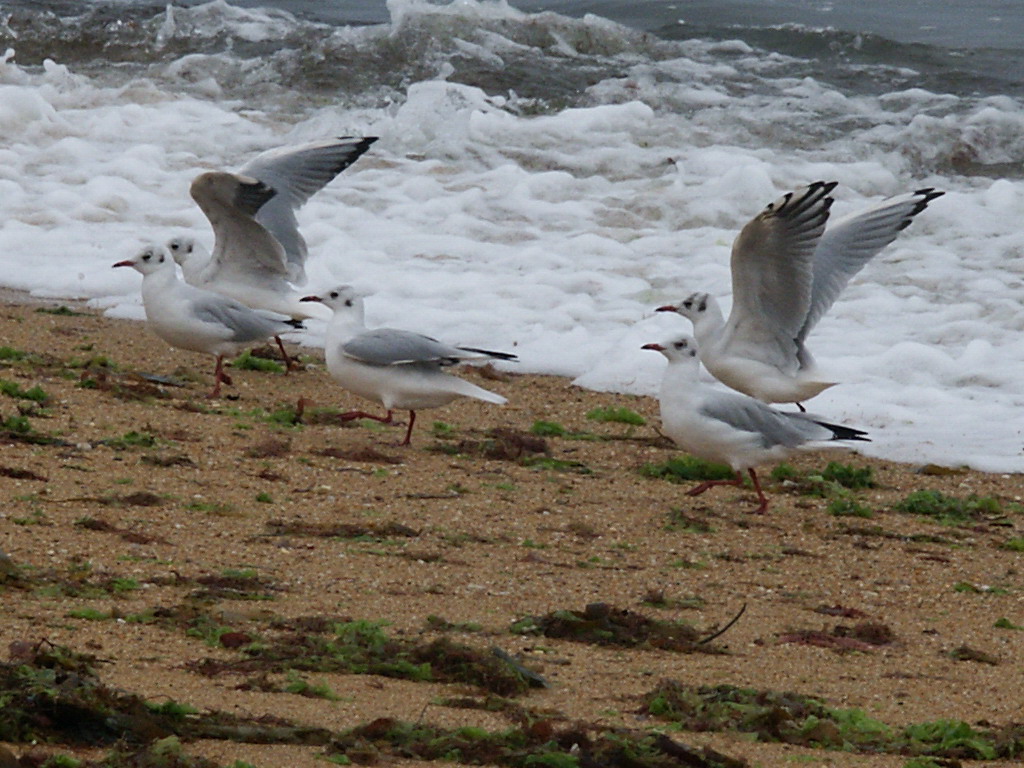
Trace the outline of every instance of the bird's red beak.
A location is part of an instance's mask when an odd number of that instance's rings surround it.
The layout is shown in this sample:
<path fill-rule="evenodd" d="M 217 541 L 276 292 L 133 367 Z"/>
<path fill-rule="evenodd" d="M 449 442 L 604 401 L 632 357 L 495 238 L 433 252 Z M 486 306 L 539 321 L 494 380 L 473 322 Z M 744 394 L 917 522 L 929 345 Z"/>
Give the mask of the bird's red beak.
<path fill-rule="evenodd" d="M 111 266 L 115 268 L 120 267 L 134 267 L 136 263 L 132 260 L 125 260 L 116 263 Z"/>
<path fill-rule="evenodd" d="M 641 349 L 659 351 L 664 351 L 665 347 L 658 343 L 649 343 L 642 346 Z"/>
<path fill-rule="evenodd" d="M 300 302 L 318 302 L 322 303 L 324 301 L 321 297 L 314 295 L 309 295 L 299 299 Z"/>
<path fill-rule="evenodd" d="M 664 305 L 659 307 L 654 310 L 658 312 L 671 311 L 673 312 L 678 311 L 678 307 L 674 305 Z"/>

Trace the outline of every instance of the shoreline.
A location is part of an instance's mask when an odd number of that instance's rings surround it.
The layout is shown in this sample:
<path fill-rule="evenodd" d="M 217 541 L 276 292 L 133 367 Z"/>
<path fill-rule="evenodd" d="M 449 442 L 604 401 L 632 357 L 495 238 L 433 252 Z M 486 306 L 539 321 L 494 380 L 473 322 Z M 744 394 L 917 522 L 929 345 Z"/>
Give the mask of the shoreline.
<path fill-rule="evenodd" d="M 115 322 L 114 318 L 107 317 L 101 310 L 91 306 L 89 299 L 58 297 L 37 297 L 27 291 L 0 286 L 0 305 L 23 306 L 66 305 L 79 311 L 86 311 L 107 322 Z M 856 450 L 856 446 L 843 446 L 832 449 L 836 451 L 849 450 L 870 459 L 898 464 L 909 467 L 914 467 L 921 471 L 934 472 L 948 471 L 952 472 L 967 471 L 1002 477 L 1006 479 L 1016 476 L 1024 477 L 1024 470 L 1008 471 L 979 469 L 964 463 L 959 464 L 925 459 L 898 459 L 862 454 Z M 586 389 L 579 386 L 583 390 L 613 397 L 617 396 L 627 398 L 648 397 L 656 403 L 656 397 Z M 567 385 L 576 387 L 573 377 L 544 374 L 524 374 L 532 376 L 550 377 Z M 307 355 L 311 353 L 323 355 L 321 348 L 300 344 L 299 348 Z M 117 318 L 117 322 L 126 321 Z"/>
<path fill-rule="evenodd" d="M 88 300 L 80 299 L 46 299 L 34 296 L 28 291 L 0 286 L 0 304 L 4 304 L 19 305 L 49 303 L 51 301 L 58 303 L 72 303 L 79 306 L 85 305 Z"/>

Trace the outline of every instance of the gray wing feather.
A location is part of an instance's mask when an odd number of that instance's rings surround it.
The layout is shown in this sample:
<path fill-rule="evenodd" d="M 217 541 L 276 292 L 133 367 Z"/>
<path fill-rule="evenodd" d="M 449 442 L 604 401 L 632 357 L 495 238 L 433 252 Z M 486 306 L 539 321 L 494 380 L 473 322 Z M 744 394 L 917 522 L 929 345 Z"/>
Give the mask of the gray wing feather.
<path fill-rule="evenodd" d="M 270 232 L 253 218 L 253 213 L 276 198 L 275 191 L 263 182 L 247 176 L 223 172 L 207 172 L 199 176 L 192 184 L 191 195 L 209 219 L 215 235 L 214 250 L 202 276 L 204 280 L 215 279 L 221 270 L 264 270 L 274 274 L 288 275 L 283 247 Z"/>
<path fill-rule="evenodd" d="M 242 173 L 257 179 L 276 190 L 277 195 L 259 209 L 255 217 L 280 243 L 285 252 L 290 280 L 301 283 L 305 281 L 304 266 L 307 255 L 307 245 L 299 231 L 295 211 L 357 159 L 376 141 L 376 137 L 361 138 L 343 137 L 338 139 L 314 142 L 294 147 L 281 148 L 262 153 L 251 161 L 242 169 Z"/>
<path fill-rule="evenodd" d="M 745 226 L 734 242 L 731 259 L 733 306 L 727 325 L 727 333 L 736 340 L 753 344 L 754 348 L 768 346 L 779 340 L 792 344 L 806 317 L 811 298 L 812 262 L 819 239 L 824 231 L 832 200 L 829 194 L 837 183 L 820 181 L 786 195 L 769 205 Z"/>
<path fill-rule="evenodd" d="M 752 398 L 734 396 L 723 392 L 720 396 L 704 401 L 699 410 L 703 415 L 721 421 L 738 430 L 754 433 L 759 436 L 763 447 L 767 449 L 779 445 L 793 448 L 809 441 L 830 439 L 832 431 L 799 414 L 778 411 Z"/>
<path fill-rule="evenodd" d="M 927 205 L 930 201 L 944 194 L 929 188 L 889 198 L 865 210 L 849 215 L 829 226 L 819 241 L 813 258 L 813 278 L 808 316 L 796 337 L 801 343 L 835 301 L 851 279 L 875 256 L 896 238 Z"/>
<path fill-rule="evenodd" d="M 243 342 L 261 340 L 291 329 L 286 322 L 272 318 L 253 310 L 237 301 L 214 295 L 197 299 L 192 304 L 192 310 L 199 320 L 224 326 L 230 333 L 229 340 Z"/>
<path fill-rule="evenodd" d="M 453 364 L 465 359 L 480 358 L 479 354 L 467 352 L 429 337 L 398 329 L 379 328 L 360 334 L 341 346 L 344 355 L 371 365 L 395 365 L 428 364 L 432 367 Z"/>

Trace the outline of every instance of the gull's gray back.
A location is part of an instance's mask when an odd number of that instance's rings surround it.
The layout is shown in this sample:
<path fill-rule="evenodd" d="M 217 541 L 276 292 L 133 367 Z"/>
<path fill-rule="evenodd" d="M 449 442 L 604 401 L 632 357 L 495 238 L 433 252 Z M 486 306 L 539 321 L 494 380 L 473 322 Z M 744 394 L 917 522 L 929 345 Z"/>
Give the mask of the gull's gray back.
<path fill-rule="evenodd" d="M 794 448 L 810 441 L 830 439 L 832 432 L 804 416 L 779 411 L 751 398 L 721 393 L 704 401 L 699 410 L 703 415 L 724 422 L 735 429 L 756 434 L 765 450 L 779 445 Z"/>
<path fill-rule="evenodd" d="M 341 349 L 345 355 L 364 363 L 383 366 L 393 365 L 426 364 L 436 368 L 441 366 L 455 363 L 464 356 L 459 349 L 432 338 L 415 333 L 398 329 L 379 328 L 360 334 L 342 345 Z"/>
<path fill-rule="evenodd" d="M 245 342 L 261 340 L 285 331 L 289 327 L 284 322 L 262 315 L 237 301 L 215 295 L 201 296 L 192 301 L 192 308 L 195 315 L 200 321 L 216 323 L 223 326 L 231 332 L 231 341 Z"/>

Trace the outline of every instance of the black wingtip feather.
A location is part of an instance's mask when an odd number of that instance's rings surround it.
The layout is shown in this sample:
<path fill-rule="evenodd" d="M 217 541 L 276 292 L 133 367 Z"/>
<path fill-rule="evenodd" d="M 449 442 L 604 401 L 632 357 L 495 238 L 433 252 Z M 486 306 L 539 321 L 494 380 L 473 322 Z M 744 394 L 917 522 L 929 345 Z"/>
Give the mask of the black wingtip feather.
<path fill-rule="evenodd" d="M 837 425 L 826 422 L 815 420 L 815 423 L 828 429 L 833 432 L 832 440 L 843 440 L 864 441 L 871 442 L 870 438 L 866 437 L 867 433 L 865 431 L 841 425 Z"/>
<path fill-rule="evenodd" d="M 335 173 L 339 174 L 351 165 L 369 149 L 371 145 L 378 141 L 379 137 L 374 136 L 360 138 L 353 146 L 352 151 L 340 159 L 335 169 Z M 337 137 L 339 141 L 348 141 L 358 138 L 350 136 Z"/>
<path fill-rule="evenodd" d="M 461 346 L 457 348 L 462 350 L 486 355 L 496 359 L 507 361 L 518 361 L 517 355 L 508 353 L 476 348 L 475 348 Z"/>
<path fill-rule="evenodd" d="M 799 216 L 810 211 L 823 221 L 827 219 L 834 200 L 828 194 L 838 185 L 838 181 L 826 182 L 820 180 L 807 185 L 802 195 L 798 196 L 793 192 L 789 192 L 782 197 L 782 203 L 776 209 L 773 203 L 768 205 L 766 210 L 778 215 L 786 215 L 795 219 Z"/>
<path fill-rule="evenodd" d="M 367 148 L 374 143 L 379 140 L 379 137 L 373 136 L 366 137 L 346 136 L 341 136 L 336 138 L 340 141 L 350 141 L 359 138 L 358 146 L 362 148 Z"/>
<path fill-rule="evenodd" d="M 901 231 L 909 226 L 917 215 L 924 211 L 930 202 L 944 195 L 945 191 L 937 190 L 933 188 L 925 188 L 914 191 L 914 194 L 920 197 L 915 206 L 908 216 L 899 224 L 899 230 Z"/>

